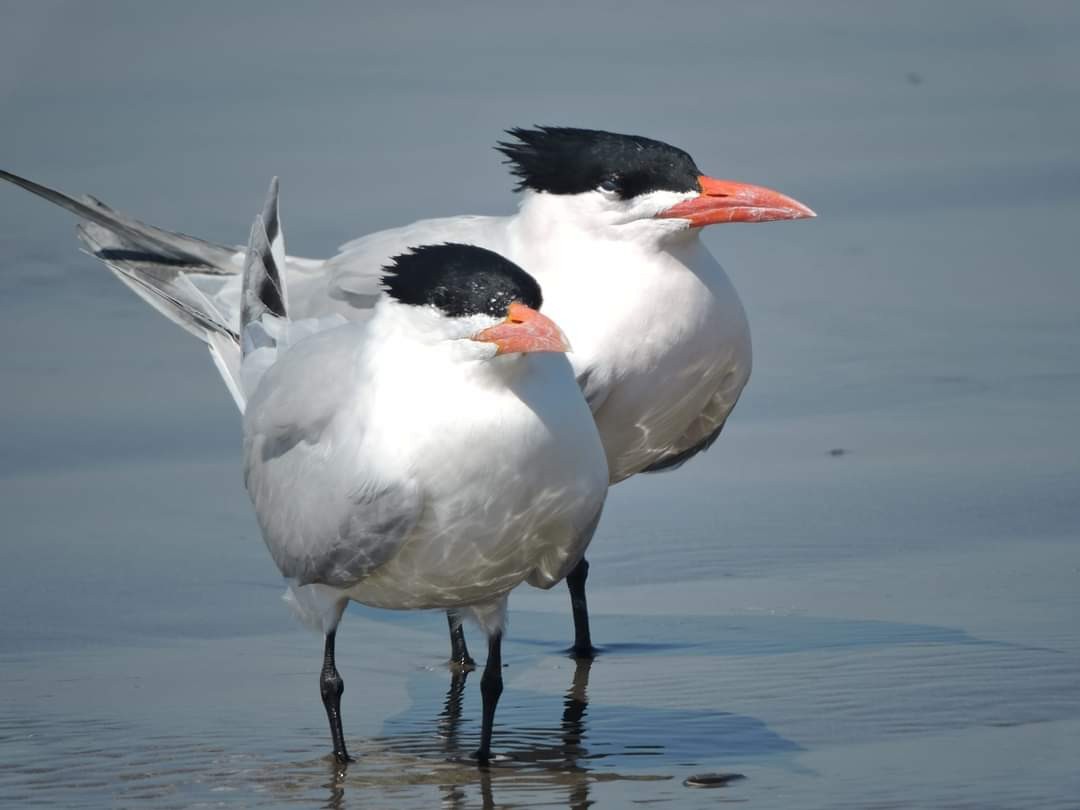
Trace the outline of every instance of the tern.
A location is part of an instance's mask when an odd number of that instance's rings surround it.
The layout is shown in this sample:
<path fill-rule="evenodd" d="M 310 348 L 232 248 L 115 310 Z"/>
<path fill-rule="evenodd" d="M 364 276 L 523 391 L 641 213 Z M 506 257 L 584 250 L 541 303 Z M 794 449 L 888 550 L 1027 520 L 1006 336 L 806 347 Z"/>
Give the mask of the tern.
<path fill-rule="evenodd" d="M 307 318 L 337 314 L 352 321 L 366 319 L 380 297 L 381 269 L 391 257 L 417 245 L 448 242 L 476 245 L 495 251 L 526 269 L 544 287 L 545 311 L 564 327 L 575 348 L 569 359 L 602 438 L 612 485 L 638 473 L 672 470 L 715 443 L 751 374 L 751 338 L 745 311 L 727 275 L 700 240 L 701 229 L 712 224 L 802 219 L 816 216 L 808 206 L 769 188 L 707 176 L 687 152 L 656 139 L 589 129 L 543 126 L 508 130 L 509 139 L 497 145 L 518 181 L 519 209 L 511 216 L 463 216 L 426 220 L 365 236 L 344 244 L 336 256 L 323 260 L 287 257 L 283 262 L 296 317 Z M 3 178 L 72 211 L 91 224 L 82 226 L 83 240 L 122 280 L 169 317 L 205 341 L 227 381 L 238 361 L 234 346 L 201 323 L 206 313 L 238 330 L 245 249 L 225 247 L 142 224 L 89 197 L 78 200 L 14 175 L 0 172 Z M 584 557 L 567 577 L 575 626 L 574 655 L 587 658 L 593 654 L 585 590 L 589 566 Z M 472 667 L 458 618 L 450 613 L 452 661 Z M 162 296 L 178 302 L 195 315 L 178 316 L 176 308 L 161 307 Z"/>
<path fill-rule="evenodd" d="M 334 662 L 335 633 L 348 600 L 387 609 L 449 609 L 475 620 L 488 637 L 488 655 L 481 681 L 482 723 L 478 762 L 489 762 L 494 711 L 502 688 L 501 646 L 509 591 L 523 582 L 550 589 L 578 563 L 597 526 L 608 487 L 607 459 L 565 353 L 570 347 L 558 326 L 541 313 L 542 289 L 526 271 L 495 253 L 471 245 L 446 244 L 417 247 L 393 258 L 381 277 L 384 293 L 367 319 L 352 322 L 336 316 L 291 320 L 275 183 L 265 210 L 253 227 L 242 280 L 239 385 L 243 398 L 245 479 L 268 550 L 290 585 L 289 596 L 303 619 L 326 636 L 320 686 L 337 761 L 349 762 L 339 711 L 344 684 Z"/>

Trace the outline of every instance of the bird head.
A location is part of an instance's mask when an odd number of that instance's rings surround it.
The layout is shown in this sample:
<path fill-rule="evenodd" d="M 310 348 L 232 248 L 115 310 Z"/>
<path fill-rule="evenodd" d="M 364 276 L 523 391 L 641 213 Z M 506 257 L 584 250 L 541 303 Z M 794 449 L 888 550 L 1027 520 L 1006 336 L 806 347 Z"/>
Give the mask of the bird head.
<path fill-rule="evenodd" d="M 517 265 L 495 252 L 471 245 L 449 243 L 416 247 L 392 260 L 392 264 L 384 269 L 383 287 L 394 302 L 407 308 L 414 326 L 434 341 L 455 341 L 465 353 L 480 359 L 488 359 L 499 355 L 550 352 L 564 353 L 571 349 L 560 327 L 539 311 L 542 305 L 541 288 L 534 278 Z"/>
<path fill-rule="evenodd" d="M 769 188 L 705 176 L 687 152 L 668 144 L 643 137 L 594 130 L 560 127 L 537 127 L 532 129 L 516 128 L 507 131 L 513 140 L 501 142 L 496 147 L 505 157 L 518 181 L 517 190 L 560 197 L 569 217 L 596 230 L 632 223 L 651 223 L 652 232 L 663 234 L 728 222 L 758 222 L 815 217 L 815 213 L 802 203 Z"/>

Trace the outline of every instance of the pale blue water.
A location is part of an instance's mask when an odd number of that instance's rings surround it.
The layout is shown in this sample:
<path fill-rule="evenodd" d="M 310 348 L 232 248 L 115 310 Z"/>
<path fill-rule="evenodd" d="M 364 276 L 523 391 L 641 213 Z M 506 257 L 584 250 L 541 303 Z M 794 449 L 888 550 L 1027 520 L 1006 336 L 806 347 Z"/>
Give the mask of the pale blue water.
<path fill-rule="evenodd" d="M 591 554 L 595 637 L 609 649 L 585 672 L 557 653 L 571 635 L 564 591 L 515 593 L 495 746 L 509 757 L 483 776 L 464 759 L 478 736 L 478 678 L 469 678 L 456 710 L 440 617 L 351 610 L 339 637 L 346 733 L 362 760 L 341 776 L 323 757 L 329 745 L 316 687 L 320 642 L 292 623 L 241 486 L 236 412 L 204 353 L 77 251 L 69 216 L 11 187 L 0 188 L 0 549 L 0 804 L 61 806 L 598 807 L 711 807 L 728 800 L 763 808 L 1080 807 L 1080 308 L 1080 157 L 1080 13 L 1074 3 L 785 3 L 436 6 L 411 10 L 317 6 L 6 3 L 0 13 L 0 166 L 74 192 L 89 192 L 145 220 L 224 242 L 242 242 L 271 174 L 282 176 L 284 223 L 292 252 L 323 256 L 351 236 L 425 216 L 511 210 L 510 181 L 491 147 L 504 127 L 554 122 L 650 134 L 687 148 L 707 172 L 775 187 L 816 208 L 816 222 L 715 228 L 705 237 L 741 292 L 755 336 L 755 374 L 720 443 L 705 457 L 670 475 L 641 478 L 615 488 Z M 713 790 L 684 787 L 688 775 L 738 772 L 747 778 Z"/>

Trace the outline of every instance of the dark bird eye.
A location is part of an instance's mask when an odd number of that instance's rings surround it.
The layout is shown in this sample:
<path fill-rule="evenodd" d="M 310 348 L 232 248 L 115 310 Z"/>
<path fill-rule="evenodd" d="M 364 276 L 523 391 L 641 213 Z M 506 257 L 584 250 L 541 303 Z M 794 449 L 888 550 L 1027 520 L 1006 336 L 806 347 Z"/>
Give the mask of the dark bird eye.
<path fill-rule="evenodd" d="M 616 178 L 612 177 L 608 177 L 601 181 L 598 187 L 601 190 L 607 192 L 612 192 L 616 191 L 618 187 Z"/>

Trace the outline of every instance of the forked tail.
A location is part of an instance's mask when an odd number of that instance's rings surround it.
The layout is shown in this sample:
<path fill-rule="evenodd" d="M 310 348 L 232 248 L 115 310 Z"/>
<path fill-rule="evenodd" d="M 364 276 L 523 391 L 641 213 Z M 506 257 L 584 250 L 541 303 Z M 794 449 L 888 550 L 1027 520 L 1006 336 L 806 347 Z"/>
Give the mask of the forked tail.
<path fill-rule="evenodd" d="M 79 216 L 82 220 L 76 231 L 89 253 L 103 262 L 125 284 L 166 317 L 206 343 L 218 369 L 240 410 L 245 406 L 240 376 L 241 351 L 234 295 L 227 295 L 228 288 L 234 288 L 245 265 L 245 252 L 148 225 L 116 211 L 91 196 L 78 199 L 0 169 L 0 177 Z M 258 251 L 247 254 L 258 263 L 268 262 L 283 270 L 286 262 L 278 208 L 278 182 L 274 179 L 260 220 L 262 235 Z M 273 283 L 284 301 L 283 274 L 275 273 Z"/>

